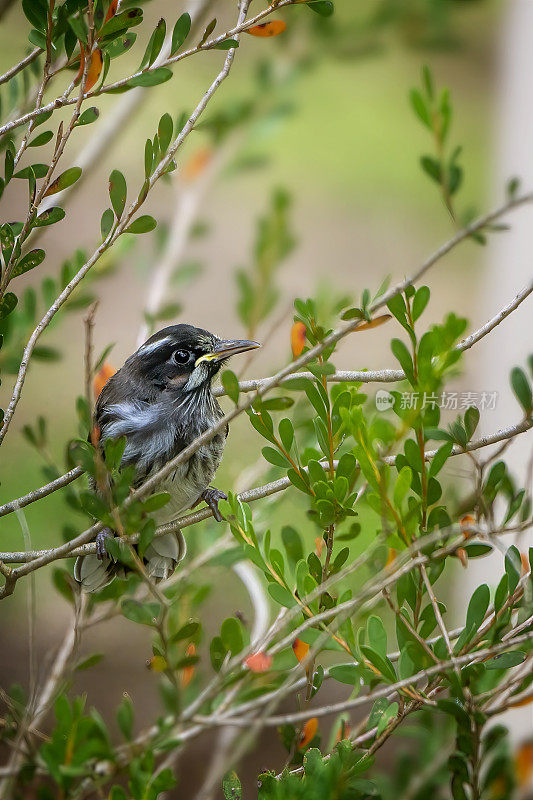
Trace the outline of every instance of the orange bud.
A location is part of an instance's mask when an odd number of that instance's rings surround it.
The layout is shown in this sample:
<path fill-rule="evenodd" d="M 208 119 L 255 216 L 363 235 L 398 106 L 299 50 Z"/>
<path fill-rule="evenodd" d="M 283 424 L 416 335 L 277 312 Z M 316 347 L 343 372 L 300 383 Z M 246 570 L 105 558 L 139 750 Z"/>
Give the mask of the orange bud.
<path fill-rule="evenodd" d="M 465 538 L 466 539 L 475 534 L 475 530 L 473 530 L 473 526 L 475 526 L 475 519 L 472 515 L 468 514 L 463 516 L 460 520 L 460 528 Z"/>
<path fill-rule="evenodd" d="M 319 558 L 321 558 L 322 553 L 324 545 L 324 542 L 323 537 L 316 537 L 315 540 L 315 550 L 318 557 Z"/>
<path fill-rule="evenodd" d="M 109 21 L 116 13 L 118 4 L 118 0 L 112 0 L 112 1 L 109 6 L 105 19 L 105 23 Z"/>
<path fill-rule="evenodd" d="M 371 320 L 360 323 L 354 331 L 355 332 L 367 330 L 372 329 L 378 327 L 386 322 L 391 318 L 391 314 L 384 314 Z"/>
<path fill-rule="evenodd" d="M 91 432 L 91 443 L 95 448 L 100 440 L 101 434 L 101 430 L 99 426 L 95 424 L 92 429 Z"/>
<path fill-rule="evenodd" d="M 522 569 L 522 576 L 529 574 L 530 570 L 530 566 L 528 557 L 523 551 L 520 555 L 521 559 Z"/>
<path fill-rule="evenodd" d="M 468 558 L 466 550 L 461 547 L 456 550 L 456 555 L 460 561 L 463 567 L 466 569 L 468 564 Z"/>
<path fill-rule="evenodd" d="M 272 666 L 273 660 L 272 656 L 262 652 L 258 652 L 250 655 L 245 661 L 245 665 L 254 673 L 262 673 L 267 671 Z"/>
<path fill-rule="evenodd" d="M 305 346 L 306 332 L 306 325 L 302 322 L 295 322 L 291 329 L 291 345 L 293 357 L 296 359 L 302 352 Z"/>
<path fill-rule="evenodd" d="M 183 167 L 182 172 L 183 179 L 187 181 L 192 181 L 204 171 L 212 159 L 212 149 L 205 147 L 196 151 L 188 160 Z"/>
<path fill-rule="evenodd" d="M 87 78 L 85 88 L 85 92 L 90 91 L 97 82 L 102 70 L 103 62 L 101 50 L 97 48 L 92 54 L 91 59 L 87 74 Z M 77 83 L 81 80 L 85 66 L 85 48 L 80 44 L 81 55 L 80 58 L 80 67 L 74 83 Z"/>
<path fill-rule="evenodd" d="M 249 28 L 244 32 L 256 37 L 271 37 L 276 36 L 284 32 L 286 28 L 286 22 L 279 20 L 273 20 L 273 21 L 261 23 L 255 26 Z"/>
<path fill-rule="evenodd" d="M 318 728 L 318 719 L 315 717 L 308 719 L 304 726 L 300 740 L 297 748 L 301 750 L 308 746 L 315 736 L 317 732 Z"/>
<path fill-rule="evenodd" d="M 525 741 L 517 750 L 515 758 L 516 772 L 518 780 L 519 786 L 524 787 L 528 785 L 533 775 L 533 741 Z"/>
<path fill-rule="evenodd" d="M 385 565 L 385 569 L 388 570 L 395 560 L 395 559 L 397 555 L 397 551 L 393 548 L 389 548 L 388 553 L 387 560 Z"/>
<path fill-rule="evenodd" d="M 309 645 L 300 639 L 296 638 L 292 645 L 292 648 L 295 655 L 300 663 L 307 655 L 310 649 Z"/>
<path fill-rule="evenodd" d="M 533 703 L 533 693 L 515 702 L 509 703 L 509 708 L 517 708 L 529 705 L 529 704 Z"/>
<path fill-rule="evenodd" d="M 348 721 L 342 720 L 337 733 L 336 738 L 336 744 L 341 741 L 350 737 L 351 730 Z"/>
<path fill-rule="evenodd" d="M 188 686 L 192 679 L 196 668 L 192 665 L 184 667 L 181 673 L 180 681 L 182 688 L 186 688 Z M 196 648 L 194 643 L 190 643 L 186 650 L 186 656 L 192 656 L 196 655 Z"/>
<path fill-rule="evenodd" d="M 97 399 L 110 378 L 115 374 L 116 370 L 107 362 L 104 363 L 94 378 L 93 383 L 93 390 L 95 399 Z"/>

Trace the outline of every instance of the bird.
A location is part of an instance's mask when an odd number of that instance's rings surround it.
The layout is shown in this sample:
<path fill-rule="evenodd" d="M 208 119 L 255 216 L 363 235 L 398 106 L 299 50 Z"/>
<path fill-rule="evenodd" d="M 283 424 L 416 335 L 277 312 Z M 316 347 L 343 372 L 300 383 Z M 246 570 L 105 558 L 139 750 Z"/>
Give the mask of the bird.
<path fill-rule="evenodd" d="M 197 437 L 220 421 L 224 414 L 212 391 L 212 383 L 223 364 L 232 356 L 260 347 L 256 341 L 237 339 L 222 339 L 206 330 L 187 324 L 177 324 L 162 329 L 153 335 L 132 354 L 104 386 L 97 400 L 94 415 L 95 429 L 98 433 L 97 447 L 102 451 L 108 439 L 127 438 L 120 468 L 134 466 L 133 489 L 139 486 L 191 443 Z M 222 458 L 228 431 L 227 425 L 225 430 L 217 434 L 207 443 L 201 445 L 185 463 L 179 465 L 157 488 L 170 494 L 168 504 L 151 514 L 158 526 L 174 521 L 181 513 L 203 501 L 211 508 L 216 519 L 221 520 L 217 503 L 227 495 L 210 484 Z M 107 585 L 117 576 L 125 576 L 125 568 L 113 560 L 106 550 L 106 539 L 116 534 L 107 527 L 96 536 L 96 553 L 77 557 L 73 576 L 87 592 L 95 592 Z M 156 582 L 168 578 L 185 555 L 186 547 L 182 532 L 178 530 L 153 539 L 146 549 L 143 557 L 147 574 Z M 97 493 L 99 488 L 93 483 L 92 487 Z"/>

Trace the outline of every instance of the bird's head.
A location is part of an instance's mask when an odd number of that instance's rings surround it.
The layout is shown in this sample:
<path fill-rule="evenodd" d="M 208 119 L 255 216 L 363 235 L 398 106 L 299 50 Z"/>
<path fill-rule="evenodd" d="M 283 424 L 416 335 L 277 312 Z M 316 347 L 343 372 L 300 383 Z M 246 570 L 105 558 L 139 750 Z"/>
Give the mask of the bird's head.
<path fill-rule="evenodd" d="M 134 371 L 139 378 L 160 389 L 177 388 L 187 391 L 209 385 L 225 361 L 234 355 L 259 347 L 257 342 L 245 340 L 221 339 L 208 331 L 185 324 L 178 324 L 166 328 L 153 335 L 128 359 L 125 366 Z"/>

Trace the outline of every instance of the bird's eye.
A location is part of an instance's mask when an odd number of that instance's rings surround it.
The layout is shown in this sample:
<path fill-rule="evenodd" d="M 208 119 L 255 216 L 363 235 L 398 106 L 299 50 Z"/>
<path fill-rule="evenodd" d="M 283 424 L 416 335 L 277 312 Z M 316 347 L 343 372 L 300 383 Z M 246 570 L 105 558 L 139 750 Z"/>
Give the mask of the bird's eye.
<path fill-rule="evenodd" d="M 187 364 L 190 358 L 190 352 L 186 350 L 176 350 L 173 354 L 173 360 L 178 364 L 182 365 Z"/>

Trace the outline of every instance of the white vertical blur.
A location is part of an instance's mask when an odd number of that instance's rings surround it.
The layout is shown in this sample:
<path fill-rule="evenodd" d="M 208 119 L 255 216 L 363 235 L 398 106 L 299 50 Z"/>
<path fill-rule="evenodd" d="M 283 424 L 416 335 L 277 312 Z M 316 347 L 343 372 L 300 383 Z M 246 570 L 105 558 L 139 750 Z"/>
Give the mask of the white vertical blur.
<path fill-rule="evenodd" d="M 495 114 L 495 169 L 492 178 L 493 200 L 500 203 L 509 177 L 519 177 L 524 190 L 530 191 L 533 187 L 533 50 L 530 39 L 533 28 L 533 2 L 529 0 L 510 0 L 504 7 L 498 56 Z M 514 365 L 524 366 L 528 355 L 533 351 L 532 323 L 533 317 L 532 302 L 525 303 L 471 351 L 470 362 L 476 390 L 498 391 L 497 408 L 487 416 L 481 413 L 480 434 L 511 424 L 519 419 L 521 411 L 509 387 L 509 373 Z M 526 205 L 509 216 L 510 232 L 491 235 L 485 265 L 474 306 L 476 314 L 483 320 L 492 316 L 528 282 L 533 274 L 533 206 Z M 499 553 L 488 559 L 482 559 L 469 565 L 464 590 L 467 598 L 478 583 L 485 581 L 494 586 L 503 573 L 503 555 Z M 532 455 L 532 435 L 528 432 L 517 438 L 504 456 L 518 481 L 524 481 L 528 463 Z M 533 705 L 508 712 L 503 722 L 510 726 L 512 741 L 516 744 L 533 735 Z M 504 543 L 506 547 L 511 543 L 506 536 Z M 521 541 L 522 546 L 532 543 Z"/>

